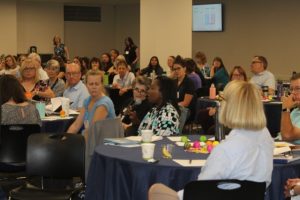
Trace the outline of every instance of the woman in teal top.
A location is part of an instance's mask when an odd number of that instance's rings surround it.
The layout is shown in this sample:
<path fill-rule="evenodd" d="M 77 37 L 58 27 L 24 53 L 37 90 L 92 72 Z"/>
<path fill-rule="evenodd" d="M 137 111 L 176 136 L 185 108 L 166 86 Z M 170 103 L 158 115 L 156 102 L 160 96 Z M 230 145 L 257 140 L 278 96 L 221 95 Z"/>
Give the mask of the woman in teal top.
<path fill-rule="evenodd" d="M 101 120 L 115 117 L 115 111 L 113 103 L 110 98 L 105 95 L 103 91 L 104 91 L 102 83 L 102 73 L 98 70 L 94 71 L 90 70 L 86 75 L 86 85 L 90 95 L 87 99 L 85 99 L 83 108 L 81 108 L 79 115 L 73 124 L 69 128 L 67 132 L 70 133 L 77 133 L 81 128 L 84 124 L 84 132 L 87 133 L 88 127 L 95 122 Z"/>
<path fill-rule="evenodd" d="M 210 77 L 212 77 L 212 81 L 215 85 L 218 91 L 222 91 L 229 81 L 229 75 L 225 67 L 221 58 L 219 57 L 215 57 L 213 61 L 213 65 L 212 65 L 210 73 Z"/>

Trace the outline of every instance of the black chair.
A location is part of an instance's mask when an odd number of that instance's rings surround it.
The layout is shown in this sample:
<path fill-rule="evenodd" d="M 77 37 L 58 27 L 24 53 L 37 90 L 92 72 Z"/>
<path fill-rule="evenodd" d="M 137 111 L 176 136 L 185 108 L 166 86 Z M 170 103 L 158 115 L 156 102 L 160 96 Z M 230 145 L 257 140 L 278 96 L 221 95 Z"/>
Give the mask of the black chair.
<path fill-rule="evenodd" d="M 71 199 L 84 189 L 84 175 L 85 153 L 85 143 L 83 135 L 67 134 L 57 134 L 53 135 L 49 134 L 36 134 L 29 136 L 28 141 L 26 168 L 27 174 L 33 176 L 38 176 L 40 181 L 41 182 L 37 182 L 33 179 L 20 187 L 14 189 L 10 191 L 10 199 L 25 200 L 50 200 Z M 77 183 L 73 182 L 77 177 Z"/>
<path fill-rule="evenodd" d="M 0 162 L 12 165 L 18 166 L 22 165 L 25 166 L 26 159 L 27 139 L 31 134 L 36 133 L 40 133 L 40 126 L 37 124 L 21 124 L 19 125 L 1 125 L 0 138 Z"/>
<path fill-rule="evenodd" d="M 202 181 L 193 181 L 187 184 L 184 189 L 184 200 L 195 200 L 199 199 L 204 200 L 242 200 L 240 199 L 247 200 L 264 200 L 265 193 L 266 187 L 266 182 L 239 181 L 241 180 L 204 180 Z"/>
<path fill-rule="evenodd" d="M 267 127 L 270 133 L 273 138 L 277 137 L 281 127 L 281 122 L 282 104 L 280 103 L 264 103 L 264 109 L 267 122 Z"/>
<path fill-rule="evenodd" d="M 22 184 L 24 179 L 27 176 L 25 170 L 26 155 L 27 143 L 27 139 L 31 134 L 40 133 L 40 126 L 36 124 L 21 124 L 19 125 L 1 125 L 0 128 L 0 184 L 3 190 L 7 193 L 11 189 L 16 187 Z"/>

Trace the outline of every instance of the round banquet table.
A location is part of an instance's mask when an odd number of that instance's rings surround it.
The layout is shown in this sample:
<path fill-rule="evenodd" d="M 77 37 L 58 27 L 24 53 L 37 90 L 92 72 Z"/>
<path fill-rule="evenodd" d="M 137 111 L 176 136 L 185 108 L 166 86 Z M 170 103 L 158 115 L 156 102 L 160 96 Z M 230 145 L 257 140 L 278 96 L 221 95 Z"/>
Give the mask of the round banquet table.
<path fill-rule="evenodd" d="M 75 120 L 77 116 L 78 115 L 70 115 L 70 117 L 62 118 L 58 116 L 50 117 L 44 117 L 46 118 L 42 119 L 42 123 L 41 132 L 44 133 L 62 133 L 66 132 L 69 127 Z"/>
<path fill-rule="evenodd" d="M 95 150 L 91 163 L 87 180 L 86 199 L 91 200 L 147 200 L 147 193 L 149 188 L 152 184 L 160 182 L 170 187 L 175 190 L 181 190 L 189 182 L 197 179 L 201 169 L 200 167 L 185 167 L 178 164 L 171 159 L 165 159 L 161 158 L 161 145 L 172 142 L 166 138 L 161 141 L 154 142 L 156 143 L 154 158 L 159 160 L 159 163 L 152 164 L 147 162 L 142 159 L 141 147 L 133 147 L 129 148 L 116 146 L 104 145 L 99 145 Z M 265 200 L 284 200 L 283 191 L 285 182 L 289 178 L 300 177 L 300 160 L 287 164 L 274 164 L 272 176 L 272 183 L 267 189 Z M 173 153 L 173 159 L 206 159 L 208 154 L 199 154 L 184 152 L 183 147 L 175 146 Z M 200 137 L 192 135 L 193 139 Z"/>

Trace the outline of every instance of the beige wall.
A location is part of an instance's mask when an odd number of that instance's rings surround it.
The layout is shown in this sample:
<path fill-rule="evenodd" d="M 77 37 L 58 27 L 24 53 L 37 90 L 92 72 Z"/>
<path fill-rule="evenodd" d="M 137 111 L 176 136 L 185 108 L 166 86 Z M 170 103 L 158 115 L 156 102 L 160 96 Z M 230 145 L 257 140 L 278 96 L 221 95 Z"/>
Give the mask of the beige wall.
<path fill-rule="evenodd" d="M 58 3 L 44 3 L 24 1 L 5 0 L 0 2 L 0 22 L 5 28 L 0 37 L 0 53 L 13 54 L 27 52 L 30 45 L 37 45 L 39 52 L 46 53 L 52 52 L 52 35 L 59 34 L 65 37 L 65 41 L 71 52 L 71 56 L 78 55 L 95 56 L 112 48 L 116 48 L 123 52 L 124 44 L 124 37 L 130 35 L 141 49 L 143 62 L 142 66 L 149 63 L 149 58 L 153 55 L 159 56 L 162 65 L 167 66 L 164 60 L 168 54 L 182 54 L 187 57 L 189 53 L 181 53 L 181 47 L 186 48 L 185 43 L 181 40 L 186 36 L 178 36 L 173 34 L 182 29 L 170 16 L 171 13 L 183 14 L 182 9 L 159 6 L 153 16 L 154 21 L 149 19 L 149 24 L 145 24 L 139 21 L 140 11 L 138 5 L 103 6 L 102 11 L 103 15 L 101 25 L 97 25 L 93 23 L 73 23 L 63 21 L 63 5 Z M 294 0 L 285 1 L 277 0 L 255 0 L 249 1 L 231 0 L 223 0 L 225 16 L 225 28 L 223 32 L 192 32 L 192 56 L 199 49 L 206 53 L 210 64 L 214 56 L 219 56 L 223 58 L 225 65 L 229 70 L 235 65 L 241 65 L 247 68 L 249 76 L 249 65 L 252 56 L 258 54 L 265 55 L 269 61 L 269 69 L 279 78 L 287 79 L 294 70 L 299 72 L 300 61 L 297 57 L 300 53 L 300 24 L 300 14 L 298 10 L 300 6 L 300 0 Z M 165 38 L 167 35 L 167 50 L 158 49 L 159 40 L 151 40 L 151 34 L 157 37 L 158 34 Z M 145 45 L 151 47 L 152 51 L 142 52 Z M 150 39 L 144 40 L 139 38 L 144 34 Z M 185 17 L 190 17 L 190 14 L 185 13 Z M 216 2 L 211 0 L 205 2 Z M 139 22 L 141 25 L 141 32 Z"/>
<path fill-rule="evenodd" d="M 17 14 L 16 5 L 16 1 L 14 0 L 5 0 L 0 2 L 0 22 L 1 26 L 0 43 L 0 54 L 15 54 L 17 50 L 17 39 L 16 41 L 17 33 L 17 17 L 16 12 Z"/>
<path fill-rule="evenodd" d="M 28 53 L 28 51 L 30 46 L 37 46 L 38 53 L 53 53 L 53 45 L 52 40 L 55 34 L 59 35 L 63 38 L 64 29 L 63 16 L 63 5 L 59 3 L 32 2 L 31 2 L 21 1 L 17 3 L 17 53 Z"/>
<path fill-rule="evenodd" d="M 133 39 L 134 43 L 138 46 L 140 46 L 140 5 L 121 5 L 115 7 L 116 20 L 115 29 L 116 30 L 115 35 L 115 43 L 114 47 L 118 49 L 120 53 L 124 53 L 125 43 L 124 44 L 124 39 L 129 36 Z"/>
<path fill-rule="evenodd" d="M 166 67 L 167 57 L 171 55 L 175 55 L 179 54 L 185 57 L 191 56 L 192 42 L 192 35 L 191 30 L 192 24 L 191 22 L 192 10 L 191 6 L 193 2 L 190 0 L 141 0 L 141 6 L 140 37 L 141 37 L 140 41 L 141 67 L 147 66 L 151 57 L 154 56 L 158 56 L 161 65 Z"/>
<path fill-rule="evenodd" d="M 235 65 L 241 65 L 246 68 L 249 76 L 251 75 L 249 67 L 252 56 L 257 55 L 263 55 L 269 60 L 269 70 L 275 74 L 276 78 L 284 79 L 288 79 L 294 70 L 300 72 L 300 59 L 298 59 L 300 54 L 300 14 L 299 9 L 300 5 L 300 1 L 296 0 L 283 1 L 277 0 L 253 0 L 249 1 L 233 0 L 223 0 L 225 16 L 224 22 L 225 28 L 223 32 L 193 32 L 193 55 L 198 50 L 204 51 L 207 55 L 210 65 L 214 56 L 221 56 L 227 69 L 231 69 Z"/>
<path fill-rule="evenodd" d="M 71 58 L 78 55 L 83 56 L 100 56 L 102 53 L 111 51 L 110 49 L 114 48 L 120 51 L 120 53 L 123 53 L 124 45 L 124 38 L 127 36 L 131 36 L 137 45 L 139 45 L 139 5 L 123 5 L 115 6 L 109 5 L 101 6 L 100 4 L 102 13 L 102 18 L 101 22 L 65 22 L 65 41 L 68 47 L 70 52 Z"/>

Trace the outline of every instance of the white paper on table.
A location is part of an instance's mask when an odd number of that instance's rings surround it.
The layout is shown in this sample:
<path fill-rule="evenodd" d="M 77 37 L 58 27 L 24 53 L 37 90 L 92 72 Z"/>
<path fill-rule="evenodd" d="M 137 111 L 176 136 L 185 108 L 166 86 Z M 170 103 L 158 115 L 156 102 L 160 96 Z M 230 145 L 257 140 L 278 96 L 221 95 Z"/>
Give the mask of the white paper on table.
<path fill-rule="evenodd" d="M 136 144 L 124 145 L 126 144 L 122 145 L 117 145 L 110 143 L 105 143 L 105 145 L 109 145 L 121 147 L 131 148 L 134 147 L 140 147 L 141 145 L 140 144 Z"/>
<path fill-rule="evenodd" d="M 140 136 L 128 136 L 130 137 L 126 137 L 126 139 L 134 141 L 141 142 L 142 141 L 142 137 Z M 154 135 L 152 137 L 152 142 L 158 141 L 163 139 L 162 136 L 158 136 Z"/>
<path fill-rule="evenodd" d="M 281 141 L 279 142 L 275 142 L 275 147 L 285 147 L 296 146 L 294 144 L 286 142 Z"/>
<path fill-rule="evenodd" d="M 273 151 L 273 155 L 280 155 L 284 153 L 292 151 L 291 150 L 291 148 L 287 146 L 288 147 L 280 147 L 276 148 L 276 146 Z"/>
<path fill-rule="evenodd" d="M 79 115 L 81 113 L 76 110 L 69 109 L 69 115 Z"/>
<path fill-rule="evenodd" d="M 215 141 L 215 137 L 211 137 L 206 140 L 212 141 Z M 228 137 L 226 134 L 225 139 Z"/>
<path fill-rule="evenodd" d="M 65 99 L 69 99 L 65 97 L 54 97 L 56 98 L 51 98 L 51 104 L 48 105 L 47 104 L 46 109 L 51 111 L 54 112 L 61 106 L 62 106 L 62 101 Z M 77 113 L 71 113 L 71 111 L 70 109 L 70 114 L 78 114 L 78 112 L 76 111 Z"/>
<path fill-rule="evenodd" d="M 71 116 L 67 117 L 53 116 L 47 116 L 43 118 L 42 121 L 48 121 L 61 120 L 74 118 Z"/>
<path fill-rule="evenodd" d="M 181 140 L 182 136 L 169 136 L 171 137 L 167 137 L 170 141 L 175 142 L 181 142 Z M 189 138 L 188 141 L 190 141 Z"/>
<path fill-rule="evenodd" d="M 198 167 L 196 166 L 200 167 L 204 166 L 206 162 L 206 160 L 193 160 L 187 159 L 189 160 L 185 159 L 173 159 L 173 161 L 182 166 L 187 167 Z"/>

